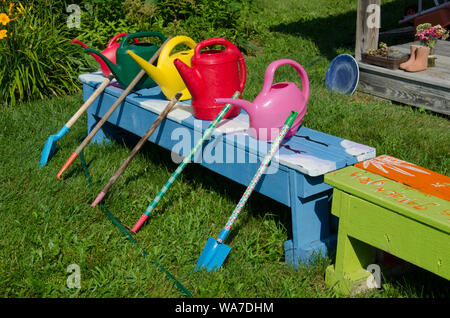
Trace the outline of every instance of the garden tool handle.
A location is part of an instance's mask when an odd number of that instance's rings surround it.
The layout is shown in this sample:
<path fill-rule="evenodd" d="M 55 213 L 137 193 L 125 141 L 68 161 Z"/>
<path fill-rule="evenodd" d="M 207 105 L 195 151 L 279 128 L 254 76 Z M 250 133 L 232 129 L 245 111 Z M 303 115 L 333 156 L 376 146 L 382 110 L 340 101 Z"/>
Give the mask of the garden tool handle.
<path fill-rule="evenodd" d="M 137 153 L 144 144 L 150 137 L 162 121 L 162 120 L 166 118 L 169 113 L 173 108 L 182 96 L 182 92 L 177 92 L 175 96 L 168 104 L 158 117 L 154 121 L 153 123 L 147 131 L 142 137 L 132 150 L 127 158 L 123 162 L 119 168 L 110 179 L 94 201 L 91 206 L 95 207 L 103 198 L 107 192 L 115 182 L 120 176 Z"/>
<path fill-rule="evenodd" d="M 143 37 L 157 37 L 162 41 L 164 42 L 166 39 L 166 37 L 162 34 L 160 32 L 154 31 L 146 31 L 142 32 L 132 33 L 125 36 L 122 40 L 120 44 L 120 48 L 124 48 L 125 44 L 126 46 L 128 42 L 131 38 L 132 39 Z M 160 48 L 163 47 L 162 45 Z"/>
<path fill-rule="evenodd" d="M 258 169 L 250 183 L 225 226 L 219 237 L 220 240 L 223 241 L 243 208 L 262 175 L 265 171 L 274 154 L 278 151 L 279 146 L 281 142 L 297 117 L 298 113 L 292 110 L 291 112 L 278 136 L 274 142 L 271 148 Z"/>
<path fill-rule="evenodd" d="M 114 77 L 111 73 L 107 78 L 105 78 L 103 82 L 101 84 L 92 94 L 80 108 L 69 120 L 66 124 L 67 127 L 70 128 L 96 99 L 105 89 L 107 87 Z"/>
<path fill-rule="evenodd" d="M 203 134 L 201 139 L 197 143 L 191 150 L 190 153 L 186 156 L 166 183 L 161 189 L 154 199 L 141 216 L 137 223 L 136 223 L 132 229 L 132 233 L 136 233 L 138 229 L 142 226 L 150 214 L 169 189 L 176 179 L 181 173 L 194 156 L 197 151 L 201 147 L 205 140 L 209 138 L 213 132 L 213 131 L 216 126 L 223 118 L 225 116 L 232 106 L 231 104 L 226 104 L 221 111 L 216 117 L 210 124 Z M 233 94 L 232 98 L 238 98 L 241 92 L 237 91 Z"/>
<path fill-rule="evenodd" d="M 82 142 L 75 152 L 79 154 L 91 140 L 93 137 L 103 125 L 116 109 L 128 95 L 146 73 L 144 69 L 141 69 L 140 71 L 133 80 L 128 86 L 122 93 L 116 101 L 111 107 L 108 111 L 101 119 L 86 138 Z M 150 64 L 153 64 L 159 56 L 160 53 L 164 46 L 172 37 L 168 37 L 164 43 L 160 47 L 151 58 L 149 61 Z M 144 33 L 146 32 L 141 32 Z"/>
<path fill-rule="evenodd" d="M 146 73 L 142 68 L 141 70 L 136 76 L 133 80 L 117 99 L 105 115 L 101 119 L 91 131 L 89 134 L 71 155 L 69 158 L 60 170 L 57 175 L 57 179 L 60 179 L 61 175 L 71 164 L 92 139 L 99 130 L 116 109 L 123 101 Z M 154 54 L 149 61 L 149 63 L 153 63 L 158 57 L 164 45 L 171 39 L 170 35 L 166 40 Z"/>

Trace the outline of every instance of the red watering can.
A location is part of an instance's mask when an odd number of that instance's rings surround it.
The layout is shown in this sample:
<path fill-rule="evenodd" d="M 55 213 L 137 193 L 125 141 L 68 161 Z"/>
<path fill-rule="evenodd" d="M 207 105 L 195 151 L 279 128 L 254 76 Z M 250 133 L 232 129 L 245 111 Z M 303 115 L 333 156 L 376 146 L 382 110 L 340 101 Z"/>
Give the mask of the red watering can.
<path fill-rule="evenodd" d="M 120 44 L 117 40 L 129 34 L 127 33 L 120 33 L 113 37 L 109 42 L 105 50 L 101 52 L 102 54 L 114 64 L 116 64 L 116 51 Z M 106 64 L 98 55 L 90 53 L 96 60 L 100 65 L 101 70 L 105 77 L 107 77 L 111 72 L 107 65 Z M 72 43 L 80 44 L 83 48 L 89 48 L 84 43 L 79 40 L 73 40 Z M 133 39 L 136 43 L 140 43 L 139 42 L 137 38 Z"/>
<path fill-rule="evenodd" d="M 246 80 L 246 68 L 244 59 L 238 48 L 232 43 L 222 38 L 211 38 L 198 43 L 195 48 L 191 63 L 192 67 L 188 66 L 179 59 L 173 60 L 176 67 L 192 96 L 192 105 L 195 118 L 205 120 L 214 120 L 226 104 L 219 103 L 215 103 L 214 99 L 219 96 L 227 96 L 231 97 L 236 91 L 242 92 L 244 88 Z M 224 118 L 231 118 L 237 116 L 240 112 L 240 107 L 232 107 Z M 201 51 L 202 49 L 214 45 L 218 45 L 225 46 L 225 50 L 217 50 L 213 49 Z"/>
<path fill-rule="evenodd" d="M 227 103 L 241 107 L 249 114 L 250 127 L 249 134 L 254 137 L 261 140 L 272 140 L 276 138 L 280 130 L 283 126 L 285 120 L 292 111 L 296 111 L 298 115 L 292 126 L 286 134 L 286 138 L 294 135 L 299 128 L 302 120 L 306 112 L 309 95 L 309 80 L 306 72 L 302 66 L 295 61 L 288 59 L 281 59 L 272 62 L 267 68 L 265 72 L 265 80 L 261 91 L 254 100 L 253 103 L 242 99 L 218 98 L 215 101 L 219 103 Z M 294 82 L 285 82 L 273 83 L 275 71 L 279 66 L 287 64 L 293 66 L 300 76 L 302 87 L 301 91 Z"/>

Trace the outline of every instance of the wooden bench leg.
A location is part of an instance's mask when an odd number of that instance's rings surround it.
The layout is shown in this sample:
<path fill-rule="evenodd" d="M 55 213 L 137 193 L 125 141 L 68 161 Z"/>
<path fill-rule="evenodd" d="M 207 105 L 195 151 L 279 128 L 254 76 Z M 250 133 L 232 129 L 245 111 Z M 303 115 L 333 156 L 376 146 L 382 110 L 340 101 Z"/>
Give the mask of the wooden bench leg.
<path fill-rule="evenodd" d="M 326 275 L 325 280 L 327 285 L 333 288 L 339 292 L 346 295 L 351 294 L 356 294 L 364 290 L 370 289 L 366 281 L 371 274 L 365 269 L 375 261 L 376 249 L 369 245 L 348 235 L 346 227 L 345 211 L 336 211 L 347 204 L 337 201 L 345 200 L 339 192 L 335 190 L 336 202 L 339 204 L 333 205 L 333 214 L 340 214 L 335 265 L 330 265 L 326 270 Z"/>
<path fill-rule="evenodd" d="M 285 262 L 297 269 L 300 263 L 307 266 L 318 256 L 325 257 L 329 251 L 334 250 L 336 245 L 336 235 L 332 235 L 330 229 L 330 201 L 331 189 L 304 199 L 298 197 L 298 187 L 294 173 L 296 172 L 291 172 L 290 181 L 291 212 L 292 222 L 292 232 L 293 238 L 284 243 L 285 249 Z"/>

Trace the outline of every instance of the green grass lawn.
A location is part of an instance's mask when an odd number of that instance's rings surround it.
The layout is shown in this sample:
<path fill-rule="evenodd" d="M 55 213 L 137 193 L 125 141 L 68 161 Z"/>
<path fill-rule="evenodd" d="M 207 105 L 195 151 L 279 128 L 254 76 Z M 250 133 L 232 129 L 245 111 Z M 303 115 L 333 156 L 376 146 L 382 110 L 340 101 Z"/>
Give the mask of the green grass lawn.
<path fill-rule="evenodd" d="M 250 199 L 232 231 L 230 245 L 232 250 L 221 270 L 210 273 L 193 271 L 196 262 L 209 236 L 217 236 L 242 194 L 245 188 L 194 164 L 188 166 L 161 202 L 147 224 L 135 237 L 149 256 L 143 257 L 140 249 L 128 240 L 99 208 L 93 209 L 89 205 L 134 145 L 115 142 L 104 146 L 90 145 L 84 153 L 93 182 L 90 188 L 78 159 L 58 182 L 56 174 L 86 133 L 86 118 L 85 114 L 64 138 L 58 141 L 59 151 L 46 167 L 38 169 L 41 150 L 49 135 L 56 133 L 83 102 L 80 95 L 46 101 L 21 104 L 12 109 L 0 108 L 0 213 L 0 297 L 185 297 L 155 263 L 160 264 L 180 281 L 194 297 L 337 297 L 324 283 L 325 267 L 334 262 L 333 256 L 318 260 L 313 266 L 296 270 L 285 265 L 283 242 L 291 237 L 289 208 L 256 193 Z M 266 66 L 274 60 L 282 58 L 294 59 L 306 67 L 312 87 L 307 112 L 303 122 L 305 126 L 377 148 L 378 155 L 388 154 L 449 176 L 450 125 L 447 118 L 409 106 L 393 104 L 359 93 L 349 97 L 331 93 L 323 85 L 326 69 L 332 59 L 339 53 L 353 53 L 356 3 L 352 0 L 284 1 L 258 0 L 252 21 L 259 34 L 257 41 L 261 49 L 257 56 L 246 58 L 248 77 L 243 97 L 250 100 L 261 90 Z M 139 153 L 108 194 L 105 205 L 121 221 L 130 225 L 138 218 L 177 166 L 172 163 L 170 152 L 148 143 Z M 450 295 L 450 287 L 447 281 L 421 269 L 415 269 L 405 275 L 387 277 L 382 289 L 361 295 L 367 297 L 441 297 Z M 403 12 L 403 5 L 415 1 L 382 1 L 389 9 L 382 19 L 382 26 L 394 26 Z M 70 289 L 66 287 L 67 266 L 77 263 L 81 269 L 81 289 Z M 276 71 L 275 81 L 299 81 L 297 73 L 287 65 Z"/>

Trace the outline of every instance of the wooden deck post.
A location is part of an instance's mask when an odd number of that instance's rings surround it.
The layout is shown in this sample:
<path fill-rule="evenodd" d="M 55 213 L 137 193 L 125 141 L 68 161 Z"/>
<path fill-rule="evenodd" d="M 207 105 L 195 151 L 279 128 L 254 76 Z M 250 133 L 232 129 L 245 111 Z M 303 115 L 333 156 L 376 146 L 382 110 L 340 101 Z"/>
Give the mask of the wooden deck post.
<path fill-rule="evenodd" d="M 361 53 L 366 51 L 368 49 L 375 49 L 378 47 L 379 31 L 381 20 L 381 0 L 358 0 L 356 33 L 355 54 L 356 61 L 361 61 Z"/>

